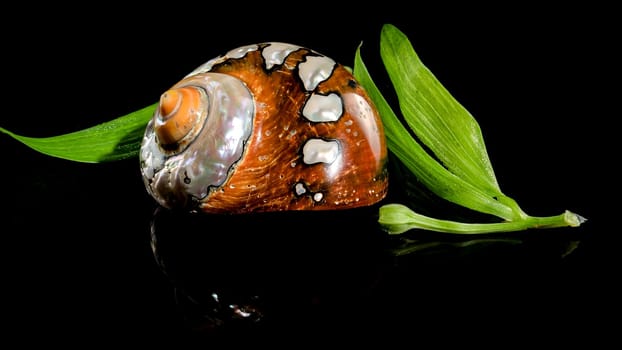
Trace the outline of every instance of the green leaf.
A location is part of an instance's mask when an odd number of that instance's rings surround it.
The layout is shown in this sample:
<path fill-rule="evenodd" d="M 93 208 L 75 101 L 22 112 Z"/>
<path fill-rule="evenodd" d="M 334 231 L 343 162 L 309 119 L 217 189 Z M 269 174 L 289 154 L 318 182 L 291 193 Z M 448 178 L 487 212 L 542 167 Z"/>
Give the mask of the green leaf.
<path fill-rule="evenodd" d="M 533 217 L 529 216 L 518 220 L 493 223 L 467 223 L 438 219 L 416 213 L 404 205 L 398 204 L 388 204 L 381 207 L 379 213 L 379 222 L 389 234 L 400 234 L 413 229 L 423 229 L 428 231 L 432 231 L 456 234 L 474 234 L 497 233 L 506 233 L 524 230 L 533 228 L 577 227 L 586 220 L 582 217 L 569 211 L 565 211 L 561 214 L 555 216 L 543 217 Z"/>
<path fill-rule="evenodd" d="M 515 209 L 510 206 L 493 199 L 488 193 L 452 173 L 429 154 L 423 148 L 411 135 L 396 115 L 372 79 L 361 57 L 359 45 L 356 52 L 353 72 L 358 81 L 366 90 L 378 110 L 382 120 L 385 131 L 388 149 L 398 157 L 404 164 L 427 188 L 440 197 L 452 202 L 471 209 L 503 218 L 508 219 L 515 217 Z"/>
<path fill-rule="evenodd" d="M 387 24 L 382 27 L 380 43 L 380 52 L 383 62 L 397 94 L 400 108 L 406 122 L 416 135 L 450 171 L 465 181 L 495 197 L 502 196 L 489 159 L 479 125 L 468 111 L 450 94 L 418 57 L 407 37 L 393 25 Z"/>
<path fill-rule="evenodd" d="M 79 162 L 94 163 L 107 162 L 136 157 L 138 154 L 146 125 L 156 108 L 156 103 L 110 121 L 82 130 L 57 136 L 38 138 L 22 136 L 0 127 L 0 131 L 5 133 L 29 147 L 41 153 L 51 156 Z"/>
<path fill-rule="evenodd" d="M 391 203 L 380 206 L 378 223 L 390 234 L 398 234 L 415 229 L 457 234 L 476 234 L 510 232 L 534 228 L 575 227 L 586 221 L 583 217 L 566 210 L 560 215 L 544 217 L 527 216 L 514 200 L 501 192 L 488 157 L 479 125 L 467 110 L 456 101 L 419 59 L 407 37 L 392 25 L 386 23 L 381 32 L 381 57 L 394 87 L 405 122 L 415 135 L 433 152 L 434 156 L 430 155 L 404 125 L 391 108 L 372 79 L 360 55 L 361 46 L 357 47 L 353 72 L 378 109 L 384 126 L 388 148 L 427 188 L 440 197 L 467 208 L 496 216 L 505 220 L 501 222 L 487 223 L 467 223 L 434 218 L 416 213 L 405 205 Z"/>

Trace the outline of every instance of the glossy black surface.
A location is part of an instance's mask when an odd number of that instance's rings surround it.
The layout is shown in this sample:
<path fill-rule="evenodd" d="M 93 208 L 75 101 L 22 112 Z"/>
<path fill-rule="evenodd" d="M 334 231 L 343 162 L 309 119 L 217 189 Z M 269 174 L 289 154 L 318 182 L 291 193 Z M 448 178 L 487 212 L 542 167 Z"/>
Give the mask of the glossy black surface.
<path fill-rule="evenodd" d="M 374 9 L 360 15 L 339 13 L 311 26 L 317 17 L 304 19 L 251 12 L 230 17 L 231 23 L 200 22 L 200 10 L 189 23 L 174 16 L 188 14 L 169 10 L 149 15 L 107 8 L 105 17 L 96 20 L 91 12 L 69 18 L 34 18 L 27 9 L 15 13 L 23 25 L 41 29 L 6 39 L 5 76 L 5 101 L 0 126 L 27 136 L 50 136 L 78 130 L 126 114 L 157 101 L 161 92 L 208 59 L 237 46 L 264 41 L 285 41 L 308 46 L 351 66 L 357 45 L 363 40 L 363 57 L 381 89 L 391 91 L 377 54 L 381 23 L 392 23 L 405 32 L 425 64 L 480 123 L 501 188 L 531 215 L 556 215 L 569 208 L 589 219 L 582 227 L 523 232 L 510 235 L 462 238 L 424 232 L 389 238 L 374 225 L 377 208 L 332 213 L 281 213 L 244 217 L 192 217 L 159 211 L 144 189 L 136 158 L 109 164 L 80 164 L 39 154 L 0 134 L 3 157 L 0 179 L 3 186 L 2 235 L 2 315 L 6 332 L 24 345 L 44 339 L 49 344 L 135 343 L 143 346 L 170 341 L 179 346 L 194 342 L 207 346 L 215 342 L 255 344 L 308 344 L 330 335 L 347 342 L 375 340 L 408 342 L 530 344 L 541 337 L 550 345 L 584 342 L 592 345 L 608 340 L 619 325 L 617 229 L 608 221 L 616 204 L 615 166 L 619 156 L 605 153 L 615 114 L 605 106 L 611 95 L 600 81 L 609 74 L 610 25 L 606 10 L 579 7 L 567 8 L 565 14 L 526 6 L 509 13 L 472 14 L 461 8 L 450 15 L 443 6 L 411 12 Z M 447 209 L 432 202 L 425 208 L 438 211 Z M 400 188 L 392 187 L 392 198 L 400 198 Z M 584 19 L 594 20 L 595 26 L 584 25 Z M 412 248 L 410 254 L 394 255 Z"/>

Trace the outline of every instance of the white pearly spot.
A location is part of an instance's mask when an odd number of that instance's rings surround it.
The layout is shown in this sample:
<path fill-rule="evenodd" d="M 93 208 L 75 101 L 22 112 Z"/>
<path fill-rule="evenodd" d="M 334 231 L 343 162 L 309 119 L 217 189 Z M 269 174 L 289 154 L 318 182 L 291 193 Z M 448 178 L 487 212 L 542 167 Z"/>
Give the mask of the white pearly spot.
<path fill-rule="evenodd" d="M 305 62 L 299 63 L 299 76 L 302 81 L 307 91 L 312 91 L 321 83 L 330 77 L 335 66 L 335 61 L 325 56 L 308 56 Z"/>
<path fill-rule="evenodd" d="M 323 198 L 323 194 L 320 192 L 318 192 L 313 195 L 313 200 L 316 202 L 320 202 Z"/>
<path fill-rule="evenodd" d="M 262 54 L 265 61 L 266 69 L 271 69 L 275 65 L 280 65 L 284 62 L 286 57 L 292 52 L 300 49 L 300 47 L 292 44 L 274 42 L 268 46 L 263 49 Z"/>
<path fill-rule="evenodd" d="M 343 112 L 343 106 L 341 98 L 335 92 L 328 95 L 321 95 L 313 93 L 308 99 L 302 111 L 304 117 L 313 122 L 333 122 L 338 120 L 341 116 Z"/>
<path fill-rule="evenodd" d="M 307 191 L 303 183 L 297 183 L 295 186 L 295 191 L 298 196 L 299 196 L 307 192 Z"/>
<path fill-rule="evenodd" d="M 255 51 L 258 49 L 258 45 L 246 45 L 248 46 L 243 46 L 229 51 L 228 53 L 227 51 L 226 57 L 234 59 L 238 59 L 243 57 L 249 52 Z"/>
<path fill-rule="evenodd" d="M 330 164 L 334 162 L 338 158 L 339 154 L 339 145 L 337 141 L 333 140 L 327 141 L 320 139 L 309 139 L 303 147 L 303 160 L 305 164 L 326 163 Z"/>

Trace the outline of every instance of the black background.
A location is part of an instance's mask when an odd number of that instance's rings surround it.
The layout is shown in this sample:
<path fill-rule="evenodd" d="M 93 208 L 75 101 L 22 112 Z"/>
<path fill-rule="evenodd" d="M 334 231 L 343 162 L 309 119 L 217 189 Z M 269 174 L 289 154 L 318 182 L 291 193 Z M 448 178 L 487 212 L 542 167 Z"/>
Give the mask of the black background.
<path fill-rule="evenodd" d="M 614 97 L 611 86 L 617 86 L 611 57 L 613 23 L 609 9 L 579 4 L 549 9 L 524 3 L 481 9 L 454 5 L 422 6 L 415 2 L 406 8 L 389 4 L 354 5 L 338 11 L 332 3 L 268 3 L 254 7 L 235 2 L 199 4 L 132 9 L 117 5 L 50 6 L 4 12 L 13 24 L 3 24 L 3 110 L 0 126 L 25 136 L 50 136 L 79 130 L 120 116 L 156 102 L 162 92 L 200 64 L 237 46 L 266 41 L 282 41 L 307 46 L 351 67 L 357 45 L 363 42 L 363 58 L 382 91 L 391 91 L 377 52 L 382 23 L 393 23 L 408 36 L 424 63 L 479 122 L 502 190 L 531 215 L 557 215 L 567 208 L 589 219 L 582 227 L 525 232 L 511 237 L 523 242 L 517 246 L 493 245 L 478 249 L 451 249 L 393 259 L 377 253 L 378 240 L 369 211 L 312 219 L 313 226 L 280 215 L 246 221 L 216 218 L 185 226 L 179 238 L 170 238 L 174 257 L 189 255 L 190 276 L 208 285 L 213 278 L 235 281 L 231 299 L 253 292 L 259 284 L 268 305 L 264 324 L 205 328 L 180 308 L 173 283 L 156 262 L 151 250 L 150 223 L 156 206 L 144 189 L 136 159 L 104 164 L 80 164 L 40 154 L 1 134 L 0 145 L 4 151 L 0 182 L 3 186 L 2 235 L 2 312 L 7 332 L 24 344 L 40 340 L 53 344 L 128 343 L 143 345 L 171 341 L 175 343 L 225 341 L 253 344 L 262 335 L 276 344 L 290 334 L 303 344 L 327 333 L 347 341 L 371 339 L 407 341 L 414 345 L 425 340 L 530 344 L 541 335 L 552 344 L 582 340 L 591 343 L 607 340 L 616 326 L 620 300 L 614 286 L 619 275 L 615 225 L 605 224 L 616 206 L 617 157 L 611 150 L 619 111 L 606 107 Z M 562 259 L 562 254 L 571 242 L 579 243 L 576 249 Z M 455 238 L 425 235 L 426 240 Z"/>

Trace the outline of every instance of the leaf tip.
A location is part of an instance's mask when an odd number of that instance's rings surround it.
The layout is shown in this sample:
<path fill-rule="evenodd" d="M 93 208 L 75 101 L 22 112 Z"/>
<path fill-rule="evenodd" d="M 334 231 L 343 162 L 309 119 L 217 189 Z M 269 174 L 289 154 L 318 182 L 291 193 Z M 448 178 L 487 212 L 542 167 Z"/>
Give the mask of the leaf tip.
<path fill-rule="evenodd" d="M 586 222 L 587 220 L 588 219 L 580 215 L 567 210 L 566 210 L 564 214 L 565 221 L 567 222 L 570 227 L 577 227 Z"/>

